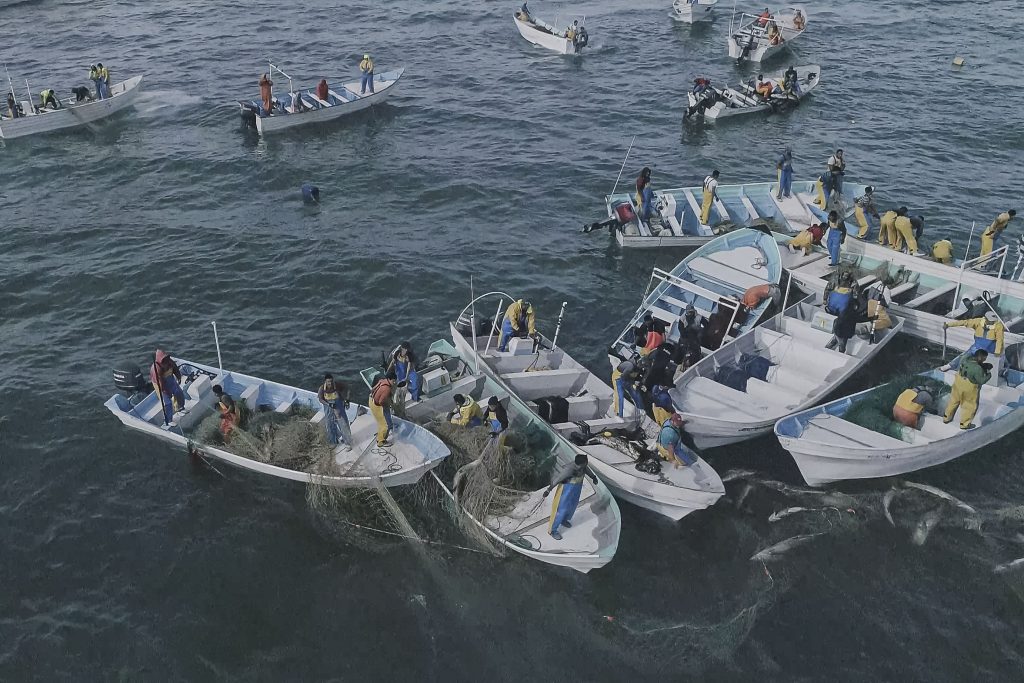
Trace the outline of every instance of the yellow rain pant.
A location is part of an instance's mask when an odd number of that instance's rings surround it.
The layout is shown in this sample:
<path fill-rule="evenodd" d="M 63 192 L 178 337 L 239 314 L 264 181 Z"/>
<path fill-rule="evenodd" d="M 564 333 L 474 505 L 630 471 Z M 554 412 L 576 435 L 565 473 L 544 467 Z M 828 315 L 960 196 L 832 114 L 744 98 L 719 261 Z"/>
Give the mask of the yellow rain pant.
<path fill-rule="evenodd" d="M 855 209 L 855 216 L 860 229 L 857 235 L 858 238 L 863 239 L 867 237 L 870 229 L 870 225 L 866 215 L 861 207 L 857 206 Z"/>
<path fill-rule="evenodd" d="M 897 216 L 896 212 L 892 211 L 887 211 L 882 217 L 880 221 L 880 227 L 878 239 L 878 244 L 883 245 L 888 242 L 891 246 L 895 244 L 895 233 L 894 222 Z"/>
<path fill-rule="evenodd" d="M 910 253 L 917 253 L 918 247 L 911 222 L 908 217 L 902 216 L 895 220 L 896 241 L 893 248 L 900 251 L 905 240 Z"/>
<path fill-rule="evenodd" d="M 870 300 L 868 303 L 867 312 L 869 317 L 876 317 L 873 328 L 877 331 L 885 330 L 892 326 L 892 322 L 885 307 L 880 305 L 877 300 Z"/>
<path fill-rule="evenodd" d="M 823 191 L 823 184 L 820 179 L 815 182 L 816 199 L 815 197 L 814 203 L 823 209 L 827 206 L 827 201 Z"/>
<path fill-rule="evenodd" d="M 700 220 L 701 224 L 707 225 L 708 223 L 713 202 L 713 193 L 707 190 L 704 190 L 701 211 L 701 216 Z"/>
<path fill-rule="evenodd" d="M 372 397 L 368 402 L 370 411 L 377 423 L 377 445 L 382 446 L 387 438 L 388 432 L 388 428 L 384 413 L 384 407 L 376 405 Z"/>
<path fill-rule="evenodd" d="M 619 395 L 617 381 L 622 374 L 616 369 L 612 371 L 611 380 L 611 384 L 613 391 L 613 406 L 612 408 L 614 416 L 619 414 Z"/>
<path fill-rule="evenodd" d="M 658 425 L 662 425 L 671 417 L 672 413 L 665 409 L 655 405 L 653 408 L 653 412 L 654 418 Z"/>
<path fill-rule="evenodd" d="M 951 264 L 953 261 L 953 257 L 951 244 L 947 240 L 943 240 L 933 245 L 932 256 L 935 261 L 945 264 Z"/>
<path fill-rule="evenodd" d="M 981 250 L 980 254 L 983 256 L 989 254 L 993 251 L 996 232 L 987 230 L 983 232 L 981 239 Z"/>
<path fill-rule="evenodd" d="M 803 231 L 788 242 L 788 245 L 796 249 L 802 249 L 805 256 L 810 254 L 813 248 L 813 235 L 808 231 Z"/>
<path fill-rule="evenodd" d="M 957 374 L 954 380 L 950 397 L 945 412 L 945 422 L 951 422 L 959 407 L 960 411 L 960 426 L 963 430 L 970 425 L 977 412 L 980 387 Z"/>

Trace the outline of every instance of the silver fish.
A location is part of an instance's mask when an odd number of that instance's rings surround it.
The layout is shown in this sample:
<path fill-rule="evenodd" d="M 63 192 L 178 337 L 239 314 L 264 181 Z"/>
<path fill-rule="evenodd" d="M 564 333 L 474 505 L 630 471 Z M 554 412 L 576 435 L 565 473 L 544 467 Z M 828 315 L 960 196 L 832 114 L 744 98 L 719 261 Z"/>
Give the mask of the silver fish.
<path fill-rule="evenodd" d="M 752 484 L 746 483 L 740 493 L 739 497 L 737 498 L 735 507 L 738 509 L 742 508 L 743 503 L 753 488 Z"/>
<path fill-rule="evenodd" d="M 771 514 L 768 519 L 769 522 L 775 522 L 793 514 L 806 511 L 813 511 L 812 509 L 803 507 L 790 507 L 783 510 L 777 511 Z"/>
<path fill-rule="evenodd" d="M 945 500 L 951 503 L 958 508 L 969 514 L 978 514 L 976 509 L 948 493 L 942 490 L 932 486 L 908 481 L 903 481 L 903 487 L 912 488 L 926 492 Z"/>
<path fill-rule="evenodd" d="M 993 572 L 999 574 L 1020 568 L 1024 568 L 1024 558 L 1020 558 L 1010 562 L 998 565 L 993 570 Z"/>
<path fill-rule="evenodd" d="M 739 469 L 737 470 L 731 470 L 727 472 L 720 478 L 723 483 L 739 479 L 748 479 L 756 473 L 751 470 L 745 470 Z"/>
<path fill-rule="evenodd" d="M 761 550 L 755 554 L 749 559 L 758 561 L 767 562 L 776 559 L 793 548 L 797 547 L 806 543 L 818 536 L 824 535 L 824 532 L 793 536 Z"/>
<path fill-rule="evenodd" d="M 895 523 L 890 511 L 890 506 L 898 490 L 895 487 L 888 490 L 883 498 L 883 506 L 885 517 L 893 527 L 895 527 Z"/>
<path fill-rule="evenodd" d="M 912 542 L 918 546 L 922 546 L 943 515 L 943 508 L 937 508 L 925 514 L 918 523 L 912 536 Z"/>

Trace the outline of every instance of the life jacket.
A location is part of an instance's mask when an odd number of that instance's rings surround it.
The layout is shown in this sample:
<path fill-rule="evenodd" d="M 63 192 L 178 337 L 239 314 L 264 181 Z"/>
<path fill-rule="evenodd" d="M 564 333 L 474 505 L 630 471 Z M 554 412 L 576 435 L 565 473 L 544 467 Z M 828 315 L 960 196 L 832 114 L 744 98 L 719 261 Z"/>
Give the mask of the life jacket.
<path fill-rule="evenodd" d="M 336 382 L 333 386 L 333 389 L 329 390 L 326 387 L 326 382 L 322 387 L 322 394 L 324 401 L 333 404 L 338 400 L 339 394 Z"/>
<path fill-rule="evenodd" d="M 374 65 L 372 59 L 363 59 L 360 63 L 360 69 L 365 73 L 369 73 L 373 71 Z"/>
<path fill-rule="evenodd" d="M 392 395 L 394 384 L 391 380 L 385 378 L 378 381 L 373 387 L 371 391 L 371 398 L 376 406 L 383 406 L 387 404 Z"/>
<path fill-rule="evenodd" d="M 830 293 L 826 308 L 830 313 L 837 315 L 844 311 L 850 305 L 852 298 L 852 290 L 848 287 L 838 287 Z"/>
<path fill-rule="evenodd" d="M 895 407 L 912 413 L 919 416 L 923 411 L 925 406 L 922 404 L 914 402 L 914 399 L 918 397 L 918 392 L 914 389 L 906 389 L 898 396 Z"/>

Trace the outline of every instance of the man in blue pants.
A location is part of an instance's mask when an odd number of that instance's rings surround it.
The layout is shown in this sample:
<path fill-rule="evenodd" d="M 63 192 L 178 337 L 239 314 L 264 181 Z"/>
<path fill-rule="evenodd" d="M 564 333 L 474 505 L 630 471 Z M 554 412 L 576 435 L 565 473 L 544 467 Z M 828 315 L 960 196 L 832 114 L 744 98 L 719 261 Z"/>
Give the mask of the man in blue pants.
<path fill-rule="evenodd" d="M 826 243 L 830 258 L 830 266 L 838 266 L 840 261 L 840 247 L 845 241 L 847 233 L 845 222 L 839 215 L 837 211 L 833 210 L 828 213 L 828 225 L 826 237 Z"/>
<path fill-rule="evenodd" d="M 543 497 L 547 497 L 553 488 L 557 489 L 552 505 L 552 510 L 549 533 L 555 540 L 563 540 L 558 528 L 563 526 L 570 529 L 572 525 L 571 520 L 578 506 L 581 495 L 584 478 L 588 475 L 596 486 L 598 482 L 596 476 L 589 470 L 587 454 L 579 453 L 575 456 L 574 463 L 566 466 L 556 474 L 548 488 L 542 493 Z"/>
<path fill-rule="evenodd" d="M 778 189 L 776 195 L 778 199 L 787 198 L 791 197 L 791 190 L 793 175 L 793 167 L 792 150 L 787 147 L 781 154 L 777 161 L 778 179 Z"/>
<path fill-rule="evenodd" d="M 353 442 L 351 429 L 346 410 L 348 404 L 346 386 L 336 383 L 331 373 L 324 374 L 324 380 L 318 391 L 318 399 L 324 407 L 324 422 L 327 439 L 330 445 L 335 446 L 341 443 L 345 446 L 345 450 L 351 450 Z"/>

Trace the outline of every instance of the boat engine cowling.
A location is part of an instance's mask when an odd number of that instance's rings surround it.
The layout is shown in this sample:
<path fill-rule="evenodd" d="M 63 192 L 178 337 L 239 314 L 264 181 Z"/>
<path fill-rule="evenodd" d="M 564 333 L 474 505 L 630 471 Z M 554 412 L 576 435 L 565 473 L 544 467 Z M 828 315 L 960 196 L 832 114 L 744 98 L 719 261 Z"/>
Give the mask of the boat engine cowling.
<path fill-rule="evenodd" d="M 113 378 L 115 387 L 129 396 L 139 393 L 148 393 L 150 390 L 150 385 L 138 366 L 130 363 L 126 363 L 121 366 L 113 370 Z"/>

